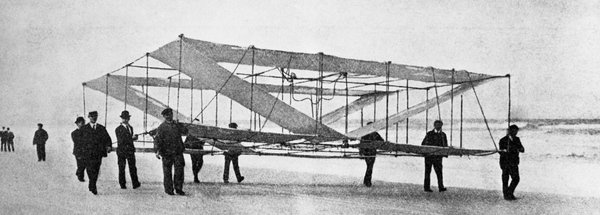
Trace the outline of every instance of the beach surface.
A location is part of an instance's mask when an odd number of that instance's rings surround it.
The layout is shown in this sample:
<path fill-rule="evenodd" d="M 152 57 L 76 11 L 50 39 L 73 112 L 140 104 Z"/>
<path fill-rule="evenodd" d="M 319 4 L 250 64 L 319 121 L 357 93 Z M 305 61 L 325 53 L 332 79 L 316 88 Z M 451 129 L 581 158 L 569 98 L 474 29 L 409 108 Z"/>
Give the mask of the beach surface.
<path fill-rule="evenodd" d="M 68 134 L 69 129 L 62 128 L 56 130 L 48 128 L 51 138 L 47 146 L 47 162 L 37 162 L 35 150 L 30 138 L 23 135 L 18 136 L 15 152 L 0 152 L 0 209 L 3 214 L 237 214 L 600 214 L 600 191 L 596 184 L 600 173 L 596 157 L 574 151 L 554 150 L 564 153 L 562 157 L 555 153 L 541 153 L 536 156 L 537 146 L 530 141 L 526 148 L 531 153 L 522 155 L 521 182 L 515 194 L 519 200 L 506 202 L 502 197 L 500 175 L 496 155 L 484 157 L 452 157 L 444 160 L 444 178 L 449 191 L 428 193 L 422 191 L 423 159 L 416 157 L 377 157 L 373 178 L 373 187 L 369 188 L 362 186 L 365 165 L 363 160 L 322 159 L 312 159 L 277 157 L 240 156 L 241 172 L 247 179 L 242 183 L 222 184 L 223 156 L 204 156 L 205 163 L 200 174 L 201 184 L 193 183 L 190 158 L 186 154 L 185 181 L 184 188 L 187 196 L 169 196 L 163 193 L 161 163 L 151 154 L 136 153 L 138 173 L 142 186 L 134 191 L 127 175 L 129 189 L 121 190 L 118 184 L 116 154 L 112 153 L 104 159 L 98 184 L 99 195 L 94 196 L 87 189 L 87 182 L 78 182 L 75 174 L 75 159 L 70 153 L 72 149 Z M 552 143 L 545 143 L 538 146 L 553 148 Z M 523 136 L 524 142 L 528 139 L 529 134 Z M 233 173 L 229 181 L 235 182 Z M 580 138 L 595 138 L 579 135 Z M 434 175 L 431 184 L 436 184 Z"/>

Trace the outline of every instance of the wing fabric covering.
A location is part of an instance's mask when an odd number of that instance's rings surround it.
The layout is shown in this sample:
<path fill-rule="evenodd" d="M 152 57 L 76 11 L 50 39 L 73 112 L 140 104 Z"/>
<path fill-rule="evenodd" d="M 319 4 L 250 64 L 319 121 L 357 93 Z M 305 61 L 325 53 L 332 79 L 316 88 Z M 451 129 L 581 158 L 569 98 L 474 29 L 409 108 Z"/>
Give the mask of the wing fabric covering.
<path fill-rule="evenodd" d="M 316 134 L 323 137 L 329 137 L 343 139 L 344 135 L 318 122 L 270 94 L 266 91 L 258 87 L 251 87 L 251 84 L 240 78 L 234 75 L 229 71 L 218 65 L 217 62 L 205 56 L 205 54 L 194 45 L 188 43 L 188 39 L 184 39 L 181 45 L 183 46 L 181 61 L 182 68 L 179 67 L 180 55 L 180 41 L 175 41 L 168 44 L 151 53 L 150 56 L 172 67 L 193 78 L 194 82 L 202 85 L 234 100 L 241 105 L 251 110 L 272 121 L 282 127 L 294 133 L 301 134 Z M 250 57 L 246 55 L 245 59 Z"/>

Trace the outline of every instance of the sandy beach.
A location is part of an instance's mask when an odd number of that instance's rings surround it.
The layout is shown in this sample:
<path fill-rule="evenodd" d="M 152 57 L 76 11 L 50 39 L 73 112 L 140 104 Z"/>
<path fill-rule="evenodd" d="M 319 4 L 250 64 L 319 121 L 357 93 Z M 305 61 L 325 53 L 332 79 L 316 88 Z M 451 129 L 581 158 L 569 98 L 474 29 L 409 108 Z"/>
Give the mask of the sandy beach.
<path fill-rule="evenodd" d="M 363 160 L 310 159 L 275 157 L 241 156 L 240 161 L 242 173 L 247 179 L 242 183 L 222 184 L 222 156 L 205 156 L 205 164 L 200 174 L 201 184 L 192 184 L 190 157 L 186 155 L 185 186 L 186 196 L 168 196 L 162 192 L 162 175 L 160 163 L 152 154 L 137 154 L 138 173 L 143 186 L 137 189 L 120 189 L 118 184 L 116 155 L 112 153 L 104 159 L 98 184 L 99 195 L 95 196 L 87 191 L 87 183 L 78 182 L 74 174 L 75 164 L 67 134 L 68 129 L 48 130 L 57 137 L 47 145 L 48 161 L 38 163 L 30 138 L 19 135 L 16 153 L 0 152 L 0 194 L 2 214 L 185 214 L 418 214 L 600 214 L 600 199 L 598 188 L 593 186 L 597 177 L 597 160 L 593 160 L 535 156 L 535 144 L 529 144 L 530 154 L 523 154 L 521 173 L 521 183 L 516 192 L 517 201 L 502 200 L 500 176 L 496 155 L 484 157 L 452 157 L 444 161 L 445 181 L 448 191 L 443 193 L 426 193 L 422 191 L 422 158 L 408 157 L 379 157 L 375 165 L 373 188 L 362 187 L 364 164 Z"/>

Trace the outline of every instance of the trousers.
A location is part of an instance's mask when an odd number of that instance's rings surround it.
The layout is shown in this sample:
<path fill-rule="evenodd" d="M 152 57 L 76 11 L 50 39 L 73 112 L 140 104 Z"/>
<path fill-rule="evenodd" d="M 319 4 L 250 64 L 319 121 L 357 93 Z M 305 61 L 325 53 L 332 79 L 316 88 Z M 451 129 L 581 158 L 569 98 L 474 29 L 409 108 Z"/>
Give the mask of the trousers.
<path fill-rule="evenodd" d="M 365 161 L 367 166 L 366 171 L 364 178 L 363 184 L 370 186 L 371 184 L 372 175 L 374 163 L 375 163 L 375 157 L 365 157 Z"/>
<path fill-rule="evenodd" d="M 225 163 L 223 177 L 224 181 L 228 181 L 229 179 L 229 171 L 230 163 L 233 163 L 233 167 L 237 180 L 239 181 L 241 178 L 242 177 L 239 169 L 238 158 L 240 156 L 236 155 L 232 155 L 225 153 L 224 152 L 225 159 Z"/>
<path fill-rule="evenodd" d="M 118 170 L 119 183 L 121 187 L 125 187 L 126 185 L 125 166 L 128 165 L 129 167 L 129 171 L 132 183 L 134 187 L 135 187 L 140 184 L 138 180 L 136 164 L 136 159 L 135 154 L 127 154 L 125 155 L 117 155 L 117 157 L 119 172 Z"/>
<path fill-rule="evenodd" d="M 182 153 L 177 155 L 162 156 L 163 172 L 164 176 L 163 181 L 165 192 L 173 192 L 173 189 L 178 190 L 182 190 L 183 186 L 184 178 L 184 171 L 185 161 Z M 172 173 L 174 168 L 174 174 Z"/>
<path fill-rule="evenodd" d="M 439 156 L 426 156 L 425 159 L 425 170 L 424 185 L 424 189 L 428 190 L 429 188 L 430 190 L 430 177 L 432 168 L 432 166 L 436 174 L 438 185 L 438 189 L 444 188 L 443 181 L 443 173 L 442 168 L 443 170 L 442 161 L 443 157 Z"/>
<path fill-rule="evenodd" d="M 509 194 L 513 194 L 520 180 L 518 165 L 502 165 L 501 167 L 502 171 L 502 175 L 503 193 L 505 195 Z M 512 179 L 509 186 L 509 177 L 512 178 Z"/>
<path fill-rule="evenodd" d="M 46 160 L 45 145 L 43 144 L 38 144 L 36 145 L 37 151 L 38 161 L 44 161 Z"/>
<path fill-rule="evenodd" d="M 96 190 L 97 188 L 96 184 L 99 176 L 101 164 L 102 162 L 102 158 L 88 158 L 84 159 L 85 169 L 87 173 L 89 181 L 88 187 L 90 191 Z"/>
<path fill-rule="evenodd" d="M 194 177 L 194 179 L 198 179 L 198 174 L 200 171 L 203 165 L 203 155 L 201 154 L 190 154 L 191 159 L 192 163 L 192 170 Z"/>
<path fill-rule="evenodd" d="M 86 169 L 86 165 L 85 160 L 81 157 L 76 157 L 76 167 L 77 165 L 76 173 L 75 173 L 79 180 L 84 178 L 84 173 Z"/>

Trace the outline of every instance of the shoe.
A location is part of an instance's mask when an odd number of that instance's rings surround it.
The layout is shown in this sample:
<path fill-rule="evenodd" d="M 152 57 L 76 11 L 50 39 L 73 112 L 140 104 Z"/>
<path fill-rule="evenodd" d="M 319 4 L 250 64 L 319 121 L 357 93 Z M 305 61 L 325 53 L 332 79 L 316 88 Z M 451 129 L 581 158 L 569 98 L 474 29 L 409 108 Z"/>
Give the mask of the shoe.
<path fill-rule="evenodd" d="M 433 190 L 429 189 L 424 189 L 425 192 L 433 192 Z"/>
<path fill-rule="evenodd" d="M 368 182 L 364 184 L 366 187 L 370 187 L 373 185 L 369 182 Z"/>
<path fill-rule="evenodd" d="M 97 195 L 98 194 L 97 189 L 90 189 L 90 192 L 95 195 Z"/>
<path fill-rule="evenodd" d="M 172 191 L 165 191 L 166 194 L 170 195 L 174 195 L 174 192 Z"/>
<path fill-rule="evenodd" d="M 177 192 L 175 193 L 182 196 L 185 195 L 185 192 L 181 190 L 176 189 L 178 190 L 174 191 Z"/>
<path fill-rule="evenodd" d="M 230 182 L 228 180 L 224 180 L 224 183 L 227 184 Z"/>
<path fill-rule="evenodd" d="M 141 185 L 139 182 L 134 184 L 133 185 L 133 189 L 136 189 L 140 187 Z"/>
<path fill-rule="evenodd" d="M 121 189 L 127 189 L 127 187 L 125 186 L 121 186 Z"/>
<path fill-rule="evenodd" d="M 237 180 L 238 182 L 239 183 L 240 183 L 246 178 L 242 176 Z"/>
<path fill-rule="evenodd" d="M 199 183 L 201 182 L 197 179 L 194 179 L 194 183 Z"/>
<path fill-rule="evenodd" d="M 85 182 L 85 179 L 82 177 L 78 177 L 78 180 L 81 182 Z"/>
<path fill-rule="evenodd" d="M 441 188 L 439 188 L 439 192 L 442 192 L 447 191 L 447 188 L 443 187 Z"/>
<path fill-rule="evenodd" d="M 517 200 L 517 198 L 511 193 L 510 195 L 509 193 L 509 198 L 512 200 Z"/>

